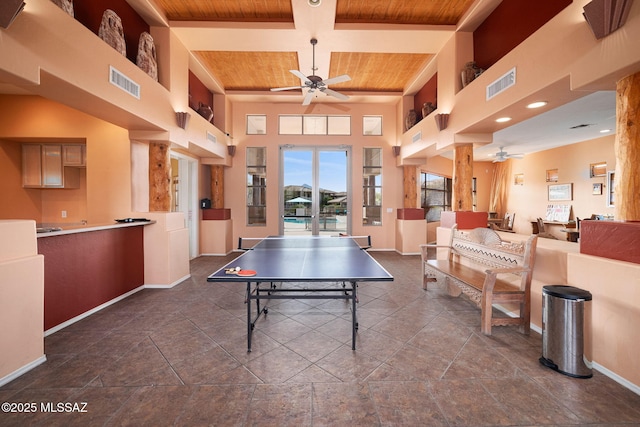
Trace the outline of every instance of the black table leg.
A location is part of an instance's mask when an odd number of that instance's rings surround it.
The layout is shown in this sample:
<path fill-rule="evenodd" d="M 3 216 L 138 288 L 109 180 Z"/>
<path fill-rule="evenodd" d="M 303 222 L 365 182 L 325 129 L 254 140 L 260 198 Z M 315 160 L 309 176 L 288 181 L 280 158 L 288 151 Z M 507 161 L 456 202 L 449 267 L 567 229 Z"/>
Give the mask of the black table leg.
<path fill-rule="evenodd" d="M 356 283 L 351 281 L 352 287 L 352 343 L 352 350 L 356 350 L 356 331 L 358 327 L 356 311 L 356 304 L 357 300 L 356 291 Z"/>
<path fill-rule="evenodd" d="M 247 282 L 247 338 L 248 352 L 251 352 L 251 340 L 253 325 L 251 321 L 251 282 Z"/>

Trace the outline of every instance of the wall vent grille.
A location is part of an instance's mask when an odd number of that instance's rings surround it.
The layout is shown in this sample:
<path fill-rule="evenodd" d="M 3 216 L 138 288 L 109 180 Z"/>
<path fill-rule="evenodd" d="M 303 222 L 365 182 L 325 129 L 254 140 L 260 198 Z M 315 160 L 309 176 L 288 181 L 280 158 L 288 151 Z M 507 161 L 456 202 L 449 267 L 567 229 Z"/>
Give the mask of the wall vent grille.
<path fill-rule="evenodd" d="M 490 84 L 486 88 L 486 100 L 489 100 L 510 87 L 516 84 L 516 68 L 514 67 L 502 76 Z"/>
<path fill-rule="evenodd" d="M 422 137 L 421 132 L 419 132 L 412 136 L 412 143 L 415 143 L 420 141 Z"/>
<path fill-rule="evenodd" d="M 217 143 L 217 139 L 216 136 L 209 132 L 207 132 L 206 135 L 207 140 L 213 142 L 214 144 Z"/>
<path fill-rule="evenodd" d="M 140 85 L 135 82 L 116 69 L 110 65 L 109 81 L 114 85 L 138 99 L 140 99 Z"/>

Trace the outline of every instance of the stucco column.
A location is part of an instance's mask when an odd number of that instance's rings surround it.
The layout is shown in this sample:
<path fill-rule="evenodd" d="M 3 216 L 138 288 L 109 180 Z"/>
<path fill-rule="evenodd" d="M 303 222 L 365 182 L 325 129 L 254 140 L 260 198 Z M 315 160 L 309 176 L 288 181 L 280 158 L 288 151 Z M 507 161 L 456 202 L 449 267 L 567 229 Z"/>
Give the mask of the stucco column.
<path fill-rule="evenodd" d="M 454 151 L 453 192 L 452 209 L 455 211 L 473 211 L 472 189 L 473 173 L 473 144 L 463 144 L 455 147 Z"/>
<path fill-rule="evenodd" d="M 616 166 L 615 171 L 615 218 L 624 221 L 640 221 L 640 215 L 640 162 L 640 72 L 626 77 L 617 82 L 617 96 L 616 107 L 617 125 L 615 143 Z"/>

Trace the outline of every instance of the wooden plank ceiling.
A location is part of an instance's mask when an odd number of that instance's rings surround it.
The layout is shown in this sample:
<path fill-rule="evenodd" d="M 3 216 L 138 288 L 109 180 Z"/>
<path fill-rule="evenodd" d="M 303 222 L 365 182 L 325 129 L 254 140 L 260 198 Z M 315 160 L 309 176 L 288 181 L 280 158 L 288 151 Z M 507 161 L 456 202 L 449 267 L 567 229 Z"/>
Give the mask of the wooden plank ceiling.
<path fill-rule="evenodd" d="M 267 91 L 273 87 L 287 87 L 300 85 L 300 81 L 287 70 L 300 70 L 306 75 L 312 74 L 307 70 L 301 70 L 299 54 L 312 56 L 312 48 L 309 44 L 307 51 L 278 51 L 278 46 L 274 46 L 267 51 L 202 50 L 192 52 L 226 91 Z M 406 88 L 407 84 L 433 57 L 435 53 L 360 52 L 348 51 L 332 42 L 330 54 L 329 75 L 321 76 L 326 79 L 344 74 L 351 76 L 352 81 L 331 85 L 332 89 L 349 92 L 366 92 L 397 93 Z M 337 4 L 334 20 L 330 25 L 349 24 L 443 25 L 449 26 L 457 24 L 474 0 L 335 0 Z M 314 10 L 303 0 L 217 0 L 213 1 L 197 0 L 156 0 L 157 5 L 169 21 L 204 21 L 233 23 L 295 23 L 293 2 L 305 3 L 303 8 L 296 4 L 299 10 Z M 395 70 L 391 74 L 385 70 Z"/>

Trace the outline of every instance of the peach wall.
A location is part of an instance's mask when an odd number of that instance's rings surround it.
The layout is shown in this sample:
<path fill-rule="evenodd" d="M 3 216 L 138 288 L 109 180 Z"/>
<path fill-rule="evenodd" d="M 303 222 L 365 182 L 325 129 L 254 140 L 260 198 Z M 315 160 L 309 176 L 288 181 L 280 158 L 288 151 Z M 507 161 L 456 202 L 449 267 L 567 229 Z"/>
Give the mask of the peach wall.
<path fill-rule="evenodd" d="M 571 253 L 568 257 L 568 284 L 591 292 L 593 297 L 592 304 L 592 320 L 593 360 L 601 367 L 622 378 L 629 388 L 630 383 L 635 386 L 636 391 L 640 390 L 640 331 L 637 327 L 640 323 L 640 265 L 581 254 Z"/>
<path fill-rule="evenodd" d="M 34 189 L 26 189 L 22 188 L 22 180 L 21 145 L 19 142 L 4 140 L 0 140 L 0 171 L 2 171 L 0 182 L 0 194 L 2 194 L 3 202 L 0 206 L 0 219 L 32 219 L 39 223 L 42 222 L 42 203 L 40 190 Z"/>
<path fill-rule="evenodd" d="M 111 223 L 116 218 L 131 216 L 131 163 L 128 133 L 123 129 L 54 102 L 35 96 L 0 96 L 0 137 L 5 140 L 50 141 L 69 139 L 86 139 L 87 160 L 86 177 L 86 195 L 84 201 L 82 188 L 78 190 L 48 189 L 22 189 L 21 184 L 11 190 L 22 195 L 13 201 L 11 208 L 0 207 L 0 217 L 7 218 L 10 212 L 16 215 L 35 215 L 39 203 L 39 211 L 34 219 L 40 222 L 75 223 L 85 219 L 91 224 Z M 6 173 L 10 180 L 15 183 L 17 171 L 3 171 L 3 178 Z M 60 210 L 67 210 L 69 216 L 64 220 L 60 216 Z M 39 199 L 38 204 L 32 201 Z M 15 155 L 16 146 L 12 151 Z"/>
<path fill-rule="evenodd" d="M 159 212 L 142 213 L 146 218 L 156 221 L 155 224 L 145 226 L 144 235 L 144 266 L 144 278 L 146 287 L 171 287 L 190 277 L 189 252 L 189 233 L 185 225 L 184 213 L 180 212 L 165 213 Z"/>
<path fill-rule="evenodd" d="M 44 257 L 37 252 L 35 221 L 19 220 L 0 220 L 0 281 L 0 324 L 4 325 L 0 330 L 0 386 L 31 368 L 45 361 L 43 328 L 44 316 Z"/>
<path fill-rule="evenodd" d="M 531 154 L 520 160 L 510 160 L 512 176 L 509 185 L 509 195 L 507 203 L 507 211 L 516 213 L 514 228 L 517 233 L 528 234 L 532 232 L 531 221 L 535 221 L 538 216 L 544 218 L 548 204 L 570 204 L 572 208 L 572 217 L 587 218 L 593 214 L 614 215 L 614 208 L 606 207 L 606 187 L 601 195 L 592 195 L 592 184 L 597 183 L 605 184 L 606 177 L 590 178 L 590 164 L 606 161 L 608 170 L 615 170 L 614 135 L 601 138 Z M 546 182 L 546 173 L 547 169 L 558 169 L 558 183 L 573 183 L 573 200 L 565 202 L 548 202 L 548 182 Z M 548 226 L 549 230 L 560 239 L 566 239 L 566 235 L 560 231 L 559 226 Z M 524 174 L 524 186 L 513 185 L 513 175 L 520 173 Z"/>
<path fill-rule="evenodd" d="M 402 168 L 397 166 L 391 147 L 395 145 L 396 109 L 394 105 L 382 104 L 353 104 L 336 106 L 332 104 L 313 104 L 307 107 L 296 104 L 233 104 L 233 143 L 237 148 L 232 167 L 225 170 L 225 207 L 231 209 L 233 220 L 233 238 L 244 237 L 261 237 L 278 234 L 280 221 L 278 201 L 279 173 L 279 146 L 284 144 L 329 146 L 348 145 L 352 147 L 352 235 L 371 235 L 374 249 L 395 249 L 395 227 L 396 209 L 403 207 L 402 180 Z M 246 226 L 246 186 L 245 153 L 247 147 L 267 147 L 267 226 Z M 383 155 L 383 187 L 382 226 L 362 226 L 362 192 L 360 191 L 362 179 L 362 147 L 381 147 Z M 351 115 L 351 136 L 278 135 L 278 116 L 281 114 Z M 267 114 L 267 133 L 263 135 L 246 135 L 246 114 Z M 362 123 L 362 115 L 383 115 L 383 136 L 363 136 Z"/>

